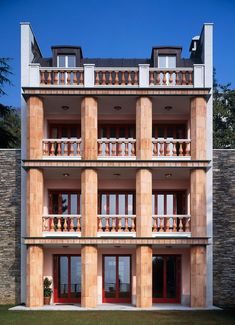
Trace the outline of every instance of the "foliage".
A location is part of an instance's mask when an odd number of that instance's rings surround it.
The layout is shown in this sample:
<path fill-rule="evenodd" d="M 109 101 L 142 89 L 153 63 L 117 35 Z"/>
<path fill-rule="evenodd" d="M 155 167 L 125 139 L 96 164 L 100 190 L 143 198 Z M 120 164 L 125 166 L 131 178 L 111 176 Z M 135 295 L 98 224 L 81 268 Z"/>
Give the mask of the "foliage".
<path fill-rule="evenodd" d="M 52 289 L 50 287 L 52 283 L 52 281 L 51 281 L 46 277 L 43 282 L 44 288 L 44 297 L 51 297 L 52 293 Z"/>
<path fill-rule="evenodd" d="M 214 77 L 214 91 L 213 112 L 214 110 L 213 117 L 213 133 L 214 131 L 213 138 L 214 142 L 213 147 L 216 149 L 235 149 L 235 90 L 230 88 L 230 84 L 224 85 L 218 84 Z"/>
<path fill-rule="evenodd" d="M 11 75 L 12 74 L 9 63 L 10 58 L 0 58 L 0 96 L 1 96 L 6 94 L 4 90 L 3 89 L 4 85 L 7 84 L 12 85 L 11 80 L 10 82 L 9 75 Z"/>

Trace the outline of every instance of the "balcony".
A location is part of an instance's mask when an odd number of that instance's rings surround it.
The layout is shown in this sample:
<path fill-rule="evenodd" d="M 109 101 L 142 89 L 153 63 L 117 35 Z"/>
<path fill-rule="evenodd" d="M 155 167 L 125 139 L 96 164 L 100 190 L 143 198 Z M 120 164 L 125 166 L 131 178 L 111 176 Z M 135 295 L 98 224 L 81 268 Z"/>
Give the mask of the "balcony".
<path fill-rule="evenodd" d="M 152 155 L 153 159 L 163 159 L 161 158 L 168 159 L 178 159 L 176 158 L 185 159 L 191 159 L 191 150 L 190 146 L 191 144 L 191 140 L 189 139 L 164 139 L 161 138 L 157 139 L 153 139 L 152 142 L 152 149 L 153 147 Z"/>
<path fill-rule="evenodd" d="M 198 88 L 204 88 L 204 79 L 205 69 L 203 64 L 194 64 L 193 67 L 179 67 L 172 69 L 149 68 L 151 67 L 147 64 L 141 64 L 137 67 L 97 67 L 93 64 L 84 64 L 83 67 L 72 68 L 42 67 L 38 64 L 34 64 L 30 64 L 31 84 L 28 86 L 39 87 L 54 87 L 62 86 L 60 87 L 99 88 L 107 87 L 111 88 L 124 87 L 133 88 L 142 87 L 159 88 L 163 87 Z"/>
<path fill-rule="evenodd" d="M 124 139 L 126 138 L 111 138 L 113 139 L 101 138 L 103 139 L 98 139 L 98 157 L 101 159 L 111 158 L 118 159 L 128 158 L 129 159 L 135 159 L 136 155 L 136 140 L 132 138 Z"/>
<path fill-rule="evenodd" d="M 44 215 L 42 218 L 43 225 L 42 228 L 43 236 L 81 236 L 81 215 L 61 215 L 55 214 L 57 215 L 53 215 L 49 214 L 51 215 Z"/>
<path fill-rule="evenodd" d="M 43 153 L 43 157 L 50 158 L 62 158 L 60 157 L 67 158 L 81 158 L 81 143 L 82 143 L 81 139 L 72 139 L 66 138 L 68 139 L 43 139 L 42 141 Z"/>
<path fill-rule="evenodd" d="M 123 216 L 117 215 L 98 215 L 98 231 L 97 236 L 101 237 L 102 236 L 129 236 L 134 237 L 136 234 L 136 216 L 134 215 L 127 215 Z"/>
<path fill-rule="evenodd" d="M 155 215 L 151 218 L 153 219 L 152 226 L 152 235 L 153 237 L 162 236 L 170 236 L 168 235 L 175 236 L 173 235 L 182 236 L 191 236 L 191 216 L 189 215 Z"/>

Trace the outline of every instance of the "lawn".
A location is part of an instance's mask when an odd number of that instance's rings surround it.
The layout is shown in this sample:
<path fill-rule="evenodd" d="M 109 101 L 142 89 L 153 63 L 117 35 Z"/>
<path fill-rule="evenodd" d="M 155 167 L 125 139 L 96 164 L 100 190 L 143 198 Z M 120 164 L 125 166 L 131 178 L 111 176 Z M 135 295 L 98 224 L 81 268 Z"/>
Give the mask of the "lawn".
<path fill-rule="evenodd" d="M 235 325 L 235 311 L 174 311 L 156 311 L 152 312 L 140 311 L 90 311 L 86 312 L 68 311 L 65 312 L 61 311 L 8 311 L 9 306 L 0 306 L 0 324 L 3 325 L 55 325 L 71 325 L 75 324 L 90 325 L 126 325 L 124 324 L 133 325 L 150 325 L 154 324 L 161 325 L 171 325 L 178 324 L 182 325 L 186 324 L 195 325 L 193 324 L 202 325 L 228 325 L 232 324 Z"/>

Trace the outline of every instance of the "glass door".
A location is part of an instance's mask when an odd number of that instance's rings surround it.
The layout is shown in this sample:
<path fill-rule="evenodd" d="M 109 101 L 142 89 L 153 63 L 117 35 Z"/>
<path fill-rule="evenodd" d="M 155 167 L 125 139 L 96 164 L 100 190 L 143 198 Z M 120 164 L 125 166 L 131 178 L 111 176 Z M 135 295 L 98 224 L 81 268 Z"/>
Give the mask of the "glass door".
<path fill-rule="evenodd" d="M 153 278 L 152 280 L 153 286 L 152 290 L 153 302 L 160 303 L 180 303 L 180 288 L 181 266 L 181 261 L 180 256 L 174 255 L 153 255 Z"/>
<path fill-rule="evenodd" d="M 103 302 L 106 303 L 122 303 L 120 302 L 131 303 L 131 257 L 124 255 L 107 255 L 103 257 Z"/>
<path fill-rule="evenodd" d="M 72 302 L 77 303 L 81 301 L 81 256 L 75 255 L 54 255 L 54 303 L 67 303 Z"/>

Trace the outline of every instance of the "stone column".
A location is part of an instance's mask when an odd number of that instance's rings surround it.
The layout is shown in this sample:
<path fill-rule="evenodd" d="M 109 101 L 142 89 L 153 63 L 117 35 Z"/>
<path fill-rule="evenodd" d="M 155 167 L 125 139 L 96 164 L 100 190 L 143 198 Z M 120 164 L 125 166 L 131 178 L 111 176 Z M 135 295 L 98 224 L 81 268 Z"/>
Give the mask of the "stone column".
<path fill-rule="evenodd" d="M 87 245 L 82 247 L 81 252 L 82 267 L 81 280 L 82 285 L 81 290 L 81 305 L 82 307 L 91 308 L 95 308 L 97 305 L 97 278 L 98 274 L 97 269 L 98 268 L 97 247 L 95 246 L 90 245 L 90 246 Z"/>
<path fill-rule="evenodd" d="M 206 158 L 206 145 L 207 141 L 206 136 L 206 102 L 205 98 L 201 97 L 196 97 L 191 100 L 191 156 L 193 160 L 205 160 Z"/>
<path fill-rule="evenodd" d="M 97 206 L 98 186 L 98 182 L 97 171 L 93 169 L 83 169 L 81 175 L 81 183 L 82 205 L 82 227 L 81 231 L 82 233 L 82 237 L 97 237 Z"/>
<path fill-rule="evenodd" d="M 206 275 L 207 277 L 206 268 L 206 247 L 204 246 L 192 246 L 191 249 L 191 299 L 190 297 L 191 303 L 191 307 L 206 307 Z"/>
<path fill-rule="evenodd" d="M 82 155 L 82 159 L 90 160 L 94 160 L 97 159 L 97 122 L 98 124 L 97 119 L 98 109 L 97 100 L 92 97 L 85 97 L 82 102 L 81 109 L 81 119 L 82 141 L 82 148 L 83 146 Z"/>
<path fill-rule="evenodd" d="M 42 226 L 43 204 L 43 171 L 39 169 L 29 169 L 27 176 L 27 205 L 26 232 L 27 236 L 36 237 L 42 237 Z"/>
<path fill-rule="evenodd" d="M 39 307 L 43 306 L 43 248 L 37 245 L 27 246 L 27 262 L 26 271 L 27 273 L 26 278 L 27 276 L 26 283 L 26 306 L 29 307 Z"/>
<path fill-rule="evenodd" d="M 27 102 L 27 154 L 27 158 L 30 159 L 41 159 L 42 157 L 42 144 L 44 125 L 44 119 L 43 102 L 41 98 L 37 97 L 30 97 Z"/>
<path fill-rule="evenodd" d="M 152 172 L 147 169 L 139 169 L 136 174 L 136 237 L 152 237 Z"/>
<path fill-rule="evenodd" d="M 191 188 L 190 193 L 190 198 L 191 220 L 191 232 L 193 237 L 201 237 L 206 236 L 207 232 L 207 227 L 206 204 L 206 171 L 202 169 L 196 169 L 191 171 L 190 184 Z"/>
<path fill-rule="evenodd" d="M 151 307 L 152 305 L 152 248 L 148 246 L 138 246 L 136 250 L 136 307 L 143 308 Z"/>
<path fill-rule="evenodd" d="M 136 157 L 137 159 L 146 160 L 151 160 L 152 158 L 152 104 L 151 100 L 147 97 L 141 97 L 137 100 L 136 107 Z"/>

